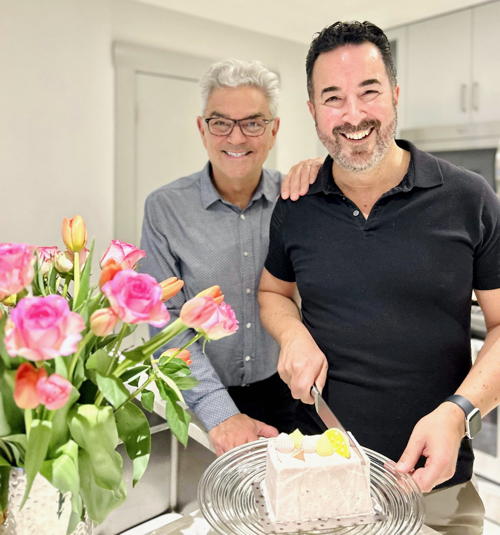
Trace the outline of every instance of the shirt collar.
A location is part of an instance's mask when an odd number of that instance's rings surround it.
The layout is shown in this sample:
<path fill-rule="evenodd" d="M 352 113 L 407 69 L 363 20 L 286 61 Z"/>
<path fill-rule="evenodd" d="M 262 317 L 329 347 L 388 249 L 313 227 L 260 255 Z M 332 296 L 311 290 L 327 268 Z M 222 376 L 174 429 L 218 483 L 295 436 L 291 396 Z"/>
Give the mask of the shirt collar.
<path fill-rule="evenodd" d="M 411 157 L 408 171 L 400 184 L 393 188 L 392 192 L 401 191 L 411 191 L 414 187 L 423 188 L 429 188 L 441 185 L 443 182 L 442 172 L 437 159 L 429 153 L 420 150 L 411 142 L 404 140 L 396 140 L 397 145 L 410 152 Z M 307 195 L 310 195 L 321 192 L 328 194 L 343 194 L 332 178 L 332 167 L 333 161 L 331 157 L 327 156 L 318 174 L 317 180 L 311 186 Z"/>
<path fill-rule="evenodd" d="M 211 165 L 209 161 L 201 171 L 200 180 L 201 203 L 204 209 L 208 209 L 213 204 L 218 201 L 225 202 L 227 203 L 220 195 L 213 183 L 211 177 Z M 262 197 L 264 197 L 267 201 L 274 202 L 276 194 L 271 178 L 267 170 L 263 168 L 261 178 L 249 204 L 251 204 Z"/>

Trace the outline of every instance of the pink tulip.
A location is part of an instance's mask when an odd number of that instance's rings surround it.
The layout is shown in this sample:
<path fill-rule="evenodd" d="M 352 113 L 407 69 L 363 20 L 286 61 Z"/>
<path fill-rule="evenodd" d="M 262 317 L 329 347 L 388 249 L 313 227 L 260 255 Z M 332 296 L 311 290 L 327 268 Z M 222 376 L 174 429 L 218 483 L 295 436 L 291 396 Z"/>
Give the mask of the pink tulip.
<path fill-rule="evenodd" d="M 44 368 L 38 369 L 29 363 L 26 362 L 21 364 L 17 370 L 15 378 L 14 396 L 14 400 L 17 406 L 23 409 L 34 409 L 40 404 L 40 400 L 36 388 L 37 383 L 41 377 L 46 377 L 47 373 Z"/>
<path fill-rule="evenodd" d="M 134 269 L 139 260 L 146 256 L 146 252 L 131 244 L 118 240 L 112 240 L 110 245 L 102 257 L 100 263 L 102 269 L 110 259 L 114 260 L 118 263 L 125 269 Z"/>
<path fill-rule="evenodd" d="M 64 406 L 69 399 L 72 388 L 72 384 L 66 379 L 57 374 L 53 374 L 47 377 L 40 377 L 36 385 L 36 391 L 41 402 L 48 410 L 56 410 Z"/>
<path fill-rule="evenodd" d="M 16 307 L 12 310 L 5 334 L 5 344 L 8 354 L 13 357 L 20 356 L 33 361 L 52 359 L 61 355 L 65 356 L 74 353 L 81 338 L 81 331 L 86 327 L 81 315 L 70 311 L 67 301 L 63 297 L 56 295 L 50 295 L 45 297 L 27 297 L 20 300 Z"/>
<path fill-rule="evenodd" d="M 200 292 L 195 296 L 198 297 L 212 297 L 217 304 L 221 304 L 224 300 L 224 296 L 221 291 L 220 286 L 216 285 L 214 285 Z"/>
<path fill-rule="evenodd" d="M 223 302 L 218 305 L 212 297 L 195 297 L 185 303 L 181 309 L 180 316 L 181 321 L 187 325 L 202 333 L 208 338 L 214 340 L 219 339 L 232 334 L 238 330 L 238 322 L 232 309 L 228 304 Z"/>
<path fill-rule="evenodd" d="M 161 287 L 154 278 L 149 275 L 136 272 L 130 269 L 126 269 L 117 273 L 112 279 L 103 285 L 102 291 L 108 298 L 111 307 L 118 317 L 126 323 L 133 324 L 146 322 L 156 327 L 163 327 L 168 321 L 170 316 L 166 308 L 161 299 L 162 295 L 162 291 Z"/>
<path fill-rule="evenodd" d="M 180 313 L 180 320 L 186 325 L 195 329 L 200 329 L 203 324 L 210 319 L 217 309 L 217 304 L 212 297 L 194 297 L 186 302 L 182 307 Z"/>
<path fill-rule="evenodd" d="M 90 317 L 90 328 L 93 334 L 101 337 L 106 336 L 112 332 L 119 318 L 111 308 L 97 309 Z"/>
<path fill-rule="evenodd" d="M 34 273 L 33 267 L 34 261 L 33 251 L 35 247 L 25 244 L 1 243 L 0 246 L 0 300 L 19 292 L 31 283 Z"/>
<path fill-rule="evenodd" d="M 162 301 L 166 301 L 170 299 L 176 295 L 180 291 L 184 285 L 184 281 L 181 280 L 176 277 L 170 277 L 159 283 L 162 289 Z"/>
<path fill-rule="evenodd" d="M 38 258 L 40 269 L 43 274 L 47 274 L 54 263 L 55 257 L 59 250 L 57 246 L 46 246 L 44 247 L 37 247 L 36 251 Z"/>

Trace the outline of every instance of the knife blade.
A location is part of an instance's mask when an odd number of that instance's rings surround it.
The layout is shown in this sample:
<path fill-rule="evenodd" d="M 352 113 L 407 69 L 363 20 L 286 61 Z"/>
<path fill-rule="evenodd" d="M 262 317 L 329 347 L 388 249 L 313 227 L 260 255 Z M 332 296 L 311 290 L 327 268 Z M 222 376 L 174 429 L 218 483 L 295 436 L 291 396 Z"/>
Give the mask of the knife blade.
<path fill-rule="evenodd" d="M 316 411 L 319 417 L 326 427 L 329 429 L 333 427 L 340 429 L 347 437 L 349 442 L 350 447 L 356 451 L 356 454 L 360 457 L 362 464 L 366 464 L 366 458 L 361 451 L 361 447 L 353 436 L 351 432 L 346 431 L 343 426 L 323 398 L 316 384 L 311 387 L 311 393 L 313 397 Z"/>

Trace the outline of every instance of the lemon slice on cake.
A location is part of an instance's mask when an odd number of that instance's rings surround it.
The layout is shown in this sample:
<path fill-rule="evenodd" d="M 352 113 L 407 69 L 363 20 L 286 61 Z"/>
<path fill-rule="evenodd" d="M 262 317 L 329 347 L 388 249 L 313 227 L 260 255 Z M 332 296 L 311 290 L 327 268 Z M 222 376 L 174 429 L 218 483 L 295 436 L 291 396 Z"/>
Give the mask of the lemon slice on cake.
<path fill-rule="evenodd" d="M 331 428 L 324 432 L 323 436 L 327 438 L 331 444 L 334 452 L 346 458 L 350 458 L 350 450 L 347 436 L 343 432 L 336 428 Z"/>

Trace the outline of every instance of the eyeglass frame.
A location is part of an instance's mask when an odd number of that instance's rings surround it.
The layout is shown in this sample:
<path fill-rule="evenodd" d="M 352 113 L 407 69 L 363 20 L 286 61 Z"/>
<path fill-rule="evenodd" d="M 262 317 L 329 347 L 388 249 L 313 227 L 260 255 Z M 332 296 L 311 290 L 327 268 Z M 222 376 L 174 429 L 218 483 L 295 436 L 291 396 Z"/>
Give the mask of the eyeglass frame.
<path fill-rule="evenodd" d="M 204 117 L 203 119 L 207 126 L 209 133 L 217 137 L 226 137 L 230 135 L 233 131 L 236 125 L 240 128 L 240 132 L 245 136 L 250 137 L 258 137 L 262 136 L 265 132 L 268 125 L 273 122 L 277 118 L 266 119 L 259 116 L 255 117 L 248 117 L 236 120 L 228 117 L 220 116 L 216 115 L 206 118 Z M 254 119 L 264 122 L 265 124 L 264 130 L 259 134 L 253 135 L 244 133 L 241 126 L 239 123 L 243 121 L 246 121 Z M 233 123 L 232 127 L 227 134 L 214 134 L 210 129 L 210 121 L 216 119 L 223 119 L 229 121 Z"/>

